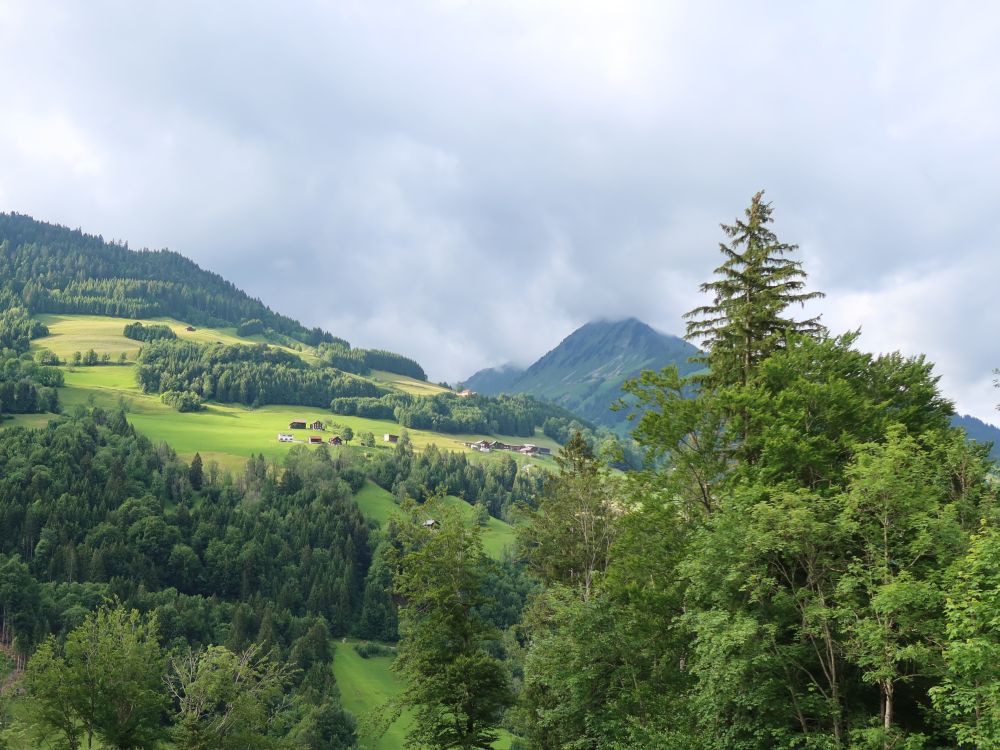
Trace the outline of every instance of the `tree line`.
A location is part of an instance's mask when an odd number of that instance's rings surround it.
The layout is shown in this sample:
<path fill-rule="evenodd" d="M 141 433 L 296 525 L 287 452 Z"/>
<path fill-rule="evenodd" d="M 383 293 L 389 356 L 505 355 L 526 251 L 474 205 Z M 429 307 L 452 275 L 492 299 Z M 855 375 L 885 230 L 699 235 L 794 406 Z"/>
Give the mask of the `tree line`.
<path fill-rule="evenodd" d="M 138 358 L 137 377 L 140 386 L 146 393 L 191 392 L 200 398 L 258 406 L 273 403 L 295 404 L 327 408 L 333 398 L 353 396 L 374 397 L 384 392 L 370 381 L 327 368 L 311 367 L 295 354 L 263 344 L 251 345 L 201 344 L 189 341 L 156 340 L 144 346 Z"/>
<path fill-rule="evenodd" d="M 557 418 L 567 424 L 577 419 L 564 409 L 523 394 L 489 396 L 477 395 L 462 397 L 452 393 L 443 393 L 430 396 L 419 396 L 403 393 L 390 393 L 377 397 L 350 397 L 332 399 L 330 409 L 337 414 L 395 421 L 405 427 L 454 434 L 497 434 L 530 437 L 551 418 Z M 581 427 L 591 429 L 590 423 L 582 423 Z"/>
<path fill-rule="evenodd" d="M 169 326 L 161 324 L 143 324 L 137 321 L 125 325 L 123 331 L 124 336 L 131 339 L 146 342 L 162 339 L 176 339 L 177 337 L 173 330 Z"/>

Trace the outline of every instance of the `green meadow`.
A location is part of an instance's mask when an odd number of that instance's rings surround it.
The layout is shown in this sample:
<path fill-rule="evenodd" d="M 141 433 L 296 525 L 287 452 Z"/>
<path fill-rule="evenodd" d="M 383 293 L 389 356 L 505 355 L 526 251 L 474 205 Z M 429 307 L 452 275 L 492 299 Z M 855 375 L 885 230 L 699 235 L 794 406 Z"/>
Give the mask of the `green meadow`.
<path fill-rule="evenodd" d="M 85 367 L 64 367 L 66 387 L 59 391 L 64 410 L 78 405 L 127 408 L 129 421 L 144 435 L 172 446 L 182 457 L 189 458 L 199 451 L 205 461 L 214 460 L 226 467 L 238 466 L 254 453 L 279 461 L 294 443 L 278 443 L 276 434 L 289 431 L 289 423 L 294 419 L 319 420 L 331 423 L 326 432 L 296 431 L 296 438 L 305 441 L 313 433 L 329 438 L 348 425 L 354 433 L 371 432 L 376 436 L 376 451 L 390 446 L 382 440 L 385 434 L 401 434 L 403 428 L 395 422 L 332 414 L 324 409 L 273 404 L 255 409 L 242 405 L 210 402 L 202 412 L 180 413 L 161 403 L 157 394 L 145 394 L 137 387 L 132 364 Z M 77 351 L 95 350 L 98 354 L 109 353 L 115 362 L 122 351 L 132 361 L 138 353 L 141 343 L 124 337 L 122 330 L 129 320 L 87 315 L 43 315 L 38 317 L 49 327 L 50 335 L 32 342 L 32 349 L 49 349 L 66 361 Z M 264 340 L 259 337 L 238 337 L 233 329 L 201 328 L 188 333 L 184 322 L 163 318 L 139 322 L 167 324 L 181 337 L 204 342 L 251 343 Z M 419 430 L 407 431 L 417 451 L 434 444 L 445 450 L 467 451 L 463 443 L 480 440 L 483 434 L 455 435 Z M 442 386 L 376 370 L 371 377 L 385 387 L 420 395 L 447 392 Z M 24 415 L 2 424 L 44 425 L 45 415 Z M 559 445 L 538 431 L 529 441 L 555 450 Z M 302 351 L 268 341 L 272 345 L 292 351 L 306 359 L 314 359 L 310 347 L 301 347 Z M 515 457 L 521 463 L 552 465 L 552 459 Z M 499 435 L 491 436 L 506 442 L 526 442 L 524 437 Z M 472 455 L 473 460 L 496 460 L 496 455 L 477 454 Z M 356 440 L 347 450 L 361 450 Z"/>
<path fill-rule="evenodd" d="M 401 513 L 395 502 L 392 494 L 368 480 L 365 485 L 355 496 L 355 500 L 365 517 L 381 525 L 385 524 L 391 516 Z M 499 519 L 491 517 L 483 530 L 483 544 L 485 552 L 494 559 L 501 559 L 504 553 L 515 542 L 515 532 L 512 526 Z M 447 507 L 456 508 L 468 522 L 473 522 L 475 515 L 474 507 L 460 498 L 453 496 L 446 496 L 442 501 Z"/>
<path fill-rule="evenodd" d="M 406 711 L 380 736 L 376 738 L 374 729 L 387 710 L 389 701 L 398 696 L 402 689 L 401 681 L 391 669 L 394 656 L 372 656 L 364 660 L 353 647 L 358 641 L 346 639 L 336 645 L 333 660 L 333 671 L 340 690 L 342 705 L 358 718 L 358 747 L 362 750 L 397 750 L 404 746 L 406 733 L 412 720 Z M 500 739 L 492 746 L 498 750 L 505 750 L 511 746 L 512 736 L 501 730 Z"/>

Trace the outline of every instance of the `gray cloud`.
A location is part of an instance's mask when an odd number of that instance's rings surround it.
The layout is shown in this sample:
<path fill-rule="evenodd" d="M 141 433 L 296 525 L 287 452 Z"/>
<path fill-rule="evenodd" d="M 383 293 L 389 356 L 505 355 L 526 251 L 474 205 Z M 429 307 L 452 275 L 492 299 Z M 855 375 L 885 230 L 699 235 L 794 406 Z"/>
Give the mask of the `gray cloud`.
<path fill-rule="evenodd" d="M 760 186 L 775 203 L 779 236 L 799 244 L 814 284 L 829 294 L 821 309 L 835 330 L 863 326 L 865 346 L 931 355 L 959 409 L 992 418 L 991 368 L 1000 364 L 991 294 L 1000 266 L 996 251 L 1000 124 L 1000 10 L 924 3 L 785 4 L 737 7 L 730 3 L 562 2 L 121 3 L 51 4 L 13 0 L 0 6 L 0 89 L 6 94 L 0 126 L 0 206 L 143 245 L 178 249 L 279 309 L 363 345 L 392 348 L 418 357 L 434 378 L 457 379 L 484 365 L 532 360 L 588 318 L 637 315 L 665 331 L 681 331 L 680 314 L 698 303 L 697 286 L 717 264 L 718 223 L 731 220 Z"/>

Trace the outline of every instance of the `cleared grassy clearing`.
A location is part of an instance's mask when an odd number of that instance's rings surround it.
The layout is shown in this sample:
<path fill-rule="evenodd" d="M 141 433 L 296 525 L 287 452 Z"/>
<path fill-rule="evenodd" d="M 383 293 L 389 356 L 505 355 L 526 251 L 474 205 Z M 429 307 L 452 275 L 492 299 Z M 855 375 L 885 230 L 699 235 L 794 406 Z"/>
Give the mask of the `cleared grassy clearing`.
<path fill-rule="evenodd" d="M 374 482 L 367 480 L 361 490 L 353 497 L 366 518 L 377 523 L 381 526 L 385 525 L 389 518 L 399 513 L 399 506 L 397 506 L 391 493 L 375 484 Z"/>
<path fill-rule="evenodd" d="M 363 750 L 396 750 L 404 746 L 405 737 L 413 718 L 406 712 L 396 720 L 380 738 L 373 738 L 370 727 L 381 715 L 382 709 L 391 698 L 395 698 L 402 690 L 402 685 L 397 675 L 391 671 L 393 656 L 381 656 L 362 659 L 352 646 L 358 641 L 346 640 L 335 645 L 333 669 L 340 691 L 343 706 L 357 717 L 359 724 L 359 747 Z M 500 739 L 492 746 L 498 750 L 509 749 L 512 739 L 508 732 L 501 732 Z"/>
<path fill-rule="evenodd" d="M 48 326 L 51 335 L 32 341 L 32 349 L 48 349 L 64 360 L 69 361 L 75 351 L 85 352 L 93 348 L 98 354 L 109 353 L 115 361 L 122 351 L 133 361 L 143 343 L 123 336 L 124 325 L 134 321 L 132 319 L 87 315 L 45 314 L 36 317 Z M 167 325 L 182 339 L 205 343 L 246 344 L 263 343 L 295 353 L 310 361 L 315 359 L 311 348 L 303 346 L 302 352 L 260 336 L 242 337 L 236 335 L 235 328 L 197 328 L 192 332 L 186 331 L 187 324 L 172 318 L 139 319 L 142 324 L 156 324 Z"/>
<path fill-rule="evenodd" d="M 355 496 L 355 500 L 365 517 L 383 526 L 393 515 L 400 513 L 392 494 L 368 480 L 364 487 Z M 483 544 L 485 552 L 494 559 L 501 559 L 505 550 L 514 544 L 516 537 L 513 527 L 501 520 L 491 517 L 483 530 Z M 444 503 L 447 507 L 456 508 L 467 521 L 474 522 L 476 512 L 474 507 L 460 498 L 452 496 L 445 496 Z"/>

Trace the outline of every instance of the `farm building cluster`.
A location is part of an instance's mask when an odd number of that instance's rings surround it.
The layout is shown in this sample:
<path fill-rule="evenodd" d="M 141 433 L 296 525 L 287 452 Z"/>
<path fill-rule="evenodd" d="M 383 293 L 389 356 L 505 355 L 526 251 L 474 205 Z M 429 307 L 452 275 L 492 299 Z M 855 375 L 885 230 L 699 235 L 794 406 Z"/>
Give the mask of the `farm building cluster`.
<path fill-rule="evenodd" d="M 300 440 L 295 438 L 292 434 L 286 433 L 278 433 L 277 438 L 279 442 L 306 442 L 310 444 L 328 444 L 336 446 L 342 445 L 344 441 L 340 436 L 333 436 L 328 438 L 318 435 L 309 435 L 306 440 Z M 289 429 L 294 430 L 303 430 L 308 429 L 321 431 L 326 430 L 321 420 L 316 420 L 309 424 L 306 420 L 293 420 L 289 425 Z"/>
<path fill-rule="evenodd" d="M 524 455 L 535 456 L 551 455 L 551 449 L 530 444 L 516 445 L 518 444 L 507 444 L 500 441 L 491 441 L 484 439 L 479 441 L 470 443 L 465 443 L 466 447 L 479 452 L 507 451 L 520 453 Z"/>

